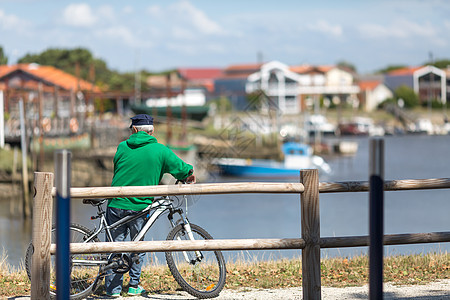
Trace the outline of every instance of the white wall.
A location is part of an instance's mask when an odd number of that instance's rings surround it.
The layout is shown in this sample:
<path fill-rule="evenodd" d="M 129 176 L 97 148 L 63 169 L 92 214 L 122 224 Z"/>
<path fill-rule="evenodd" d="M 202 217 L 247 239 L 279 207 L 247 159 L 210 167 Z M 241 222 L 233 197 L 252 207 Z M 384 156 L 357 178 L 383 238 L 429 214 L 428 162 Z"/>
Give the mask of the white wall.
<path fill-rule="evenodd" d="M 168 106 L 169 103 L 171 107 L 172 106 L 182 106 L 183 104 L 187 106 L 203 106 L 206 102 L 206 98 L 204 90 L 200 89 L 185 89 L 184 94 L 180 94 L 174 97 L 170 98 L 170 104 L 167 97 L 157 98 L 153 98 L 147 99 L 145 103 L 149 106 L 164 107 Z"/>
<path fill-rule="evenodd" d="M 383 84 L 381 84 L 371 91 L 366 91 L 366 111 L 371 111 L 375 109 L 381 103 L 388 98 L 394 97 L 392 91 Z"/>
<path fill-rule="evenodd" d="M 349 86 L 353 84 L 353 77 L 350 73 L 337 68 L 334 68 L 327 72 L 326 77 L 326 82 L 327 86 Z"/>

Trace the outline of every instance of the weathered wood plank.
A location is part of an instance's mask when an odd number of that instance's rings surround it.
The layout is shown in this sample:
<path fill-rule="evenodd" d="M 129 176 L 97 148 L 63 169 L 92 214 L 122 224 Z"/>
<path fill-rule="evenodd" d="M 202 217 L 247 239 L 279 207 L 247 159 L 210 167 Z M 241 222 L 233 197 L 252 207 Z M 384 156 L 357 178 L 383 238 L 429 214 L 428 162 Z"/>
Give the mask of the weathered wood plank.
<path fill-rule="evenodd" d="M 72 198 L 100 198 L 142 196 L 154 196 L 177 195 L 184 194 L 188 195 L 199 194 L 219 194 L 242 193 L 300 193 L 304 191 L 304 186 L 300 183 L 282 183 L 260 182 L 232 182 L 228 183 L 195 184 L 183 185 L 169 185 L 147 186 L 102 187 L 71 188 L 70 193 Z"/>
<path fill-rule="evenodd" d="M 450 232 L 433 232 L 431 233 L 422 233 L 400 234 L 396 234 L 384 235 L 384 245 L 418 244 L 421 243 L 433 243 L 450 242 Z M 360 247 L 369 246 L 369 236 L 351 236 L 347 237 L 324 237 L 320 239 L 320 244 L 321 248 L 333 248 L 356 247 Z"/>
<path fill-rule="evenodd" d="M 31 299 L 50 299 L 49 289 L 50 275 L 50 251 L 51 239 L 52 217 L 52 199 L 53 173 L 37 172 L 35 174 L 35 192 L 33 209 L 32 232 L 32 240 L 34 248 L 34 252 L 32 257 L 31 278 Z"/>
<path fill-rule="evenodd" d="M 302 170 L 300 173 L 300 179 L 305 188 L 304 192 L 301 195 L 301 229 L 302 237 L 305 242 L 305 247 L 302 251 L 302 283 L 303 299 L 321 299 L 321 284 L 320 261 L 320 217 L 319 194 L 319 182 L 318 169 L 312 170 Z"/>
<path fill-rule="evenodd" d="M 101 253 L 124 252 L 156 252 L 200 250 L 260 250 L 289 249 L 303 249 L 305 244 L 303 239 L 284 238 L 286 239 L 227 239 L 207 240 L 185 241 L 150 241 L 128 242 L 123 242 L 77 243 L 70 244 L 70 251 L 75 254 L 82 253 Z M 55 253 L 56 249 L 56 244 L 51 244 L 50 253 Z"/>
<path fill-rule="evenodd" d="M 385 181 L 384 186 L 384 191 L 418 190 L 429 189 L 443 189 L 450 188 L 450 178 L 437 178 L 435 179 L 420 179 L 398 180 Z M 350 181 L 348 182 L 321 182 L 319 185 L 319 189 L 320 193 L 350 192 L 365 192 L 369 191 L 369 181 Z"/>

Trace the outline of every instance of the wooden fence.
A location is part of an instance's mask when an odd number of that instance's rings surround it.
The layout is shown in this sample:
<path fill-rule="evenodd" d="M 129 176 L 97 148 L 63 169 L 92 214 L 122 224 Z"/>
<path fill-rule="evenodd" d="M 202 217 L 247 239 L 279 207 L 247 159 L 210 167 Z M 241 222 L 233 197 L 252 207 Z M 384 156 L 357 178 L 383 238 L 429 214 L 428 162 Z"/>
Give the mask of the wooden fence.
<path fill-rule="evenodd" d="M 304 299 L 321 299 L 320 254 L 320 248 L 335 248 L 369 246 L 369 236 L 329 237 L 320 237 L 320 222 L 319 193 L 356 192 L 369 192 L 369 183 L 364 181 L 350 182 L 319 183 L 318 170 L 302 170 L 300 174 L 300 183 L 272 183 L 250 182 L 203 184 L 172 186 L 120 187 L 102 187 L 70 188 L 71 199 L 139 196 L 190 195 L 244 193 L 292 193 L 300 195 L 301 205 L 301 238 L 259 239 L 239 239 L 188 241 L 152 241 L 103 243 L 70 244 L 70 253 L 150 252 L 158 252 L 188 250 L 252 250 L 275 249 L 302 249 L 302 290 Z M 31 291 L 31 299 L 49 299 L 50 255 L 55 253 L 56 246 L 51 243 L 52 202 L 55 191 L 53 184 L 54 173 L 42 173 L 35 173 L 35 190 L 33 214 L 33 226 L 32 237 L 35 250 L 33 256 Z M 392 191 L 434 189 L 445 189 L 450 188 L 450 177 L 440 179 L 406 180 L 385 181 L 384 191 Z M 400 234 L 384 235 L 384 245 L 450 242 L 450 232 L 435 232 L 433 233 Z"/>

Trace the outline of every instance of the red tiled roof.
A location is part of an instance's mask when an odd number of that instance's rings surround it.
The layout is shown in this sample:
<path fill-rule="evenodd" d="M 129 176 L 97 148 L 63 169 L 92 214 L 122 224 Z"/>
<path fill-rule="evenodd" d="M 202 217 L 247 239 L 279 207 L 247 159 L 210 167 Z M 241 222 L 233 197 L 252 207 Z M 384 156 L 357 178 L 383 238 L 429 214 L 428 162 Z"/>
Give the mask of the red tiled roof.
<path fill-rule="evenodd" d="M 304 74 L 316 71 L 317 72 L 325 73 L 336 67 L 333 65 L 324 65 L 320 66 L 306 65 L 300 65 L 298 66 L 291 66 L 289 69 L 293 72 L 300 74 Z"/>
<path fill-rule="evenodd" d="M 376 87 L 382 83 L 380 80 L 368 80 L 364 81 L 360 81 L 358 84 L 360 88 L 360 90 L 372 90 L 376 88 Z"/>
<path fill-rule="evenodd" d="M 308 65 L 301 65 L 297 66 L 291 66 L 289 67 L 290 71 L 300 74 L 306 73 L 307 72 L 312 69 L 312 66 Z"/>
<path fill-rule="evenodd" d="M 263 64 L 261 63 L 257 63 L 259 64 L 241 64 L 231 65 L 224 69 L 222 75 L 217 78 L 224 79 L 244 79 L 248 77 L 250 75 L 256 72 L 260 71 Z"/>
<path fill-rule="evenodd" d="M 66 90 L 78 90 L 78 84 L 80 90 L 85 90 L 97 92 L 100 92 L 100 89 L 96 86 L 82 79 L 78 79 L 78 78 L 61 70 L 51 66 L 43 66 L 35 64 L 20 64 L 16 65 L 10 65 L 12 66 L 4 65 L 0 65 L 0 79 L 15 71 L 22 71 L 49 83 L 57 86 Z"/>
<path fill-rule="evenodd" d="M 411 75 L 418 70 L 422 68 L 423 68 L 423 66 L 419 66 L 417 67 L 407 67 L 399 69 L 394 70 L 387 73 L 389 75 L 397 76 L 406 75 Z"/>
<path fill-rule="evenodd" d="M 0 65 L 0 78 L 6 75 L 7 74 L 9 74 L 13 70 L 16 68 L 14 68 L 15 66 L 4 65 Z"/>
<path fill-rule="evenodd" d="M 179 68 L 178 71 L 181 76 L 187 80 L 213 79 L 216 78 L 222 74 L 222 69 L 218 68 Z"/>
<path fill-rule="evenodd" d="M 257 71 L 260 70 L 260 69 L 263 64 L 264 63 L 259 63 L 255 64 L 240 64 L 232 65 L 228 66 L 225 70 L 225 72 L 232 71 L 251 71 L 252 73 Z"/>

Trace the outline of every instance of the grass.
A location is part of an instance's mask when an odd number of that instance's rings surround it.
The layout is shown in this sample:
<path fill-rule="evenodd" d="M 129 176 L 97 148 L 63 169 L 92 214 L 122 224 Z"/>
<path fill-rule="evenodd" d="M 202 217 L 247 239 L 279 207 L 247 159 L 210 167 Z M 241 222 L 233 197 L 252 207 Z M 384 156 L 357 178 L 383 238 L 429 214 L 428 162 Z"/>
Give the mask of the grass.
<path fill-rule="evenodd" d="M 225 289 L 243 289 L 247 288 L 262 289 L 274 289 L 292 287 L 301 287 L 301 272 L 302 266 L 300 258 L 262 261 L 239 261 L 232 263 L 227 263 L 227 279 Z M 423 284 L 440 279 L 450 279 L 450 253 L 430 253 L 429 254 L 403 255 L 384 257 L 384 281 L 401 285 Z M 368 256 L 357 256 L 350 258 L 335 258 L 321 259 L 321 281 L 323 286 L 336 287 L 361 286 L 368 283 Z M 30 294 L 30 282 L 27 277 L 24 267 L 13 269 L 7 263 L 7 257 L 4 252 L 0 259 L 0 298 Z M 141 279 L 141 285 L 151 293 L 175 293 L 180 289 L 165 265 L 151 265 L 143 268 Z M 103 284 L 95 293 L 104 294 Z M 124 282 L 129 282 L 126 274 Z"/>

